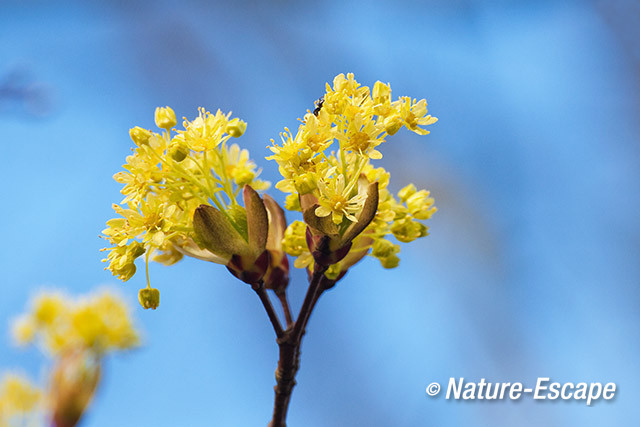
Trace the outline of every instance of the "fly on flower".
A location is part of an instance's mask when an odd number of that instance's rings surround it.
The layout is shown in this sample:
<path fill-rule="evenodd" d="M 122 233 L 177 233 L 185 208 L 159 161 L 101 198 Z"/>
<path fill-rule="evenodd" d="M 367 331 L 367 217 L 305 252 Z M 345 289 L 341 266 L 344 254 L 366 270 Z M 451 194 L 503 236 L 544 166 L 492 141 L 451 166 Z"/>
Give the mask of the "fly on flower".
<path fill-rule="evenodd" d="M 315 108 L 313 112 L 313 113 L 316 117 L 319 113 L 323 105 L 324 101 L 324 97 L 320 97 L 319 99 L 315 101 Z"/>

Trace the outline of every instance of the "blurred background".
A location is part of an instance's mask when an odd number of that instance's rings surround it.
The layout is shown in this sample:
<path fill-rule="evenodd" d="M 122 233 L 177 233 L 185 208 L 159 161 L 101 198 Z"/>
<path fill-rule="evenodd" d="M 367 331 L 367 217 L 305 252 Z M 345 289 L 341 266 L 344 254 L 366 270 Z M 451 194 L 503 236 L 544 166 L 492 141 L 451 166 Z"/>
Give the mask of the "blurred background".
<path fill-rule="evenodd" d="M 3 332 L 39 288 L 58 288 L 79 295 L 106 283 L 118 288 L 131 303 L 145 335 L 144 348 L 108 359 L 99 393 L 83 426 L 261 426 L 270 419 L 277 352 L 271 327 L 256 296 L 219 266 L 189 259 L 171 267 L 151 264 L 151 283 L 163 293 L 160 309 L 146 312 L 135 302 L 144 274 L 123 285 L 102 268 L 99 235 L 121 195 L 113 178 L 132 147 L 127 130 L 136 125 L 152 128 L 154 107 L 171 105 L 179 116 L 196 117 L 196 108 L 231 110 L 250 124 L 241 142 L 263 168 L 263 177 L 277 182 L 277 168 L 265 146 L 286 126 L 293 128 L 337 73 L 353 72 L 360 83 L 390 82 L 394 94 L 427 99 L 431 113 L 441 119 L 424 138 L 403 130 L 381 148 L 396 191 L 409 182 L 431 190 L 440 211 L 429 221 L 431 236 L 402 247 L 400 268 L 384 272 L 375 259 L 366 260 L 322 298 L 310 322 L 288 420 L 290 426 L 569 426 L 632 425 L 638 418 L 639 383 L 640 210 L 640 4 L 636 1 L 400 1 L 351 3 L 331 1 L 146 2 L 133 0 L 96 2 L 0 1 L 0 83 L 1 179 L 0 325 Z M 616 399 L 587 406 L 582 402 L 534 402 L 529 396 L 516 402 L 458 402 L 426 397 L 425 386 L 454 377 L 535 384 L 537 376 L 559 381 L 617 383 Z M 37 378 L 46 359 L 36 350 L 16 349 L 4 331 L 0 345 L 0 370 L 17 368 Z M 306 286 L 298 271 L 291 286 L 293 305 L 298 308 Z"/>

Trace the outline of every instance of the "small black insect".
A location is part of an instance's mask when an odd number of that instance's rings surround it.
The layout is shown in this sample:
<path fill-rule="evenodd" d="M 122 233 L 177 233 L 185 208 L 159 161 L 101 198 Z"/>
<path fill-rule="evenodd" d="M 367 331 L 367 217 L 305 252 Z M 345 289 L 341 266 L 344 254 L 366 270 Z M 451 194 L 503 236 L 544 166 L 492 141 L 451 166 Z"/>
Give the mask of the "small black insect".
<path fill-rule="evenodd" d="M 324 96 L 322 96 L 316 101 L 315 102 L 316 107 L 313 112 L 314 115 L 317 116 L 321 109 L 323 105 L 324 101 Z"/>

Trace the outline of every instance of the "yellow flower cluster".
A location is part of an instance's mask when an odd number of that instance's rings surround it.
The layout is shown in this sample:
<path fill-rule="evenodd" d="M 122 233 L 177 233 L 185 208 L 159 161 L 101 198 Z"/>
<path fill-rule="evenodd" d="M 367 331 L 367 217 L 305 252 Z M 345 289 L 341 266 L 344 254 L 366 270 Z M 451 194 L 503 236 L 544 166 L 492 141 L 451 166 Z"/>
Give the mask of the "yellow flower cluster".
<path fill-rule="evenodd" d="M 230 137 L 239 137 L 244 133 L 246 126 L 244 122 L 220 111 L 213 114 L 201 108 L 197 117 L 191 121 L 184 119 L 183 130 L 171 130 L 177 123 L 174 112 L 168 107 L 156 109 L 155 122 L 162 131 L 158 133 L 138 127 L 129 130 L 136 147 L 124 166 L 124 170 L 115 175 L 114 179 L 123 185 L 121 192 L 125 196 L 121 203 L 113 206 L 119 217 L 107 221 L 107 227 L 103 232 L 104 236 L 111 244 L 107 258 L 109 270 L 123 281 L 130 279 L 136 272 L 135 260 L 142 255 L 167 265 L 177 262 L 185 255 L 223 264 L 228 261 L 202 248 L 197 242 L 193 227 L 193 214 L 200 204 L 209 204 L 217 207 L 238 231 L 243 231 L 242 209 L 236 201 L 243 186 L 247 183 L 257 190 L 266 189 L 270 184 L 256 179 L 260 172 L 249 158 L 249 151 L 240 149 L 236 144 L 226 145 Z"/>
<path fill-rule="evenodd" d="M 42 392 L 28 380 L 21 376 L 14 374 L 5 374 L 0 384 L 0 427 L 21 426 L 32 425 L 34 413 L 42 402 Z"/>
<path fill-rule="evenodd" d="M 45 349 L 49 354 L 56 355 L 75 350 L 88 350 L 100 356 L 110 351 L 131 348 L 139 343 L 138 333 L 134 327 L 127 305 L 113 293 L 104 292 L 78 299 L 72 299 L 56 293 L 42 293 L 33 300 L 30 311 L 17 318 L 13 326 L 13 335 L 18 344 L 24 345 L 35 342 Z"/>
<path fill-rule="evenodd" d="M 351 224 L 355 223 L 366 202 L 368 185 L 377 182 L 379 195 L 377 211 L 373 220 L 353 241 L 349 254 L 339 263 L 332 265 L 327 273 L 328 278 L 337 277 L 371 250 L 371 255 L 379 259 L 383 267 L 392 268 L 398 265 L 399 246 L 386 239 L 391 234 L 401 242 L 409 242 L 427 234 L 427 227 L 418 220 L 428 220 L 436 210 L 433 200 L 425 190 L 418 191 L 412 184 L 403 188 L 396 197 L 388 191 L 389 175 L 383 168 L 375 168 L 370 161 L 382 158 L 378 147 L 403 127 L 421 135 L 430 133 L 423 126 L 435 123 L 437 119 L 427 114 L 427 101 L 402 97 L 392 101 L 390 85 L 377 81 L 371 90 L 355 81 L 353 74 L 340 74 L 333 80 L 333 86 L 326 84 L 326 93 L 318 102 L 315 110 L 306 114 L 295 135 L 287 129 L 281 134 L 282 144 L 278 145 L 272 140 L 271 150 L 274 154 L 266 159 L 276 160 L 283 178 L 275 187 L 289 194 L 285 206 L 291 210 L 304 210 L 305 203 L 316 206 L 313 214 L 320 219 L 330 217 L 338 234 L 344 233 Z M 290 255 L 298 257 L 294 265 L 299 268 L 308 266 L 313 259 L 305 243 L 306 226 L 299 222 L 293 222 L 286 231 L 283 246 Z"/>

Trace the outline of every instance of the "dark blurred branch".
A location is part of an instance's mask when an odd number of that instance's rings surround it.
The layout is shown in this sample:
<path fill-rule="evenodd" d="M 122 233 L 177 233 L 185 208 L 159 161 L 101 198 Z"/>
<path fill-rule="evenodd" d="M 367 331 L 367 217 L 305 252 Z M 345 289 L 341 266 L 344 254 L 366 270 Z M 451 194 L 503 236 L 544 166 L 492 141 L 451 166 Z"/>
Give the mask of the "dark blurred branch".
<path fill-rule="evenodd" d="M 9 104 L 25 109 L 28 114 L 34 116 L 42 116 L 50 113 L 53 106 L 51 91 L 46 85 L 33 79 L 28 71 L 20 69 L 7 73 L 0 81 L 0 107 Z"/>
<path fill-rule="evenodd" d="M 595 3 L 596 8 L 602 17 L 604 22 L 607 23 L 612 33 L 618 38 L 620 46 L 626 51 L 636 67 L 640 67 L 640 39 L 638 36 L 640 26 L 640 3 L 636 0 L 610 0 L 604 1 L 600 0 Z"/>

